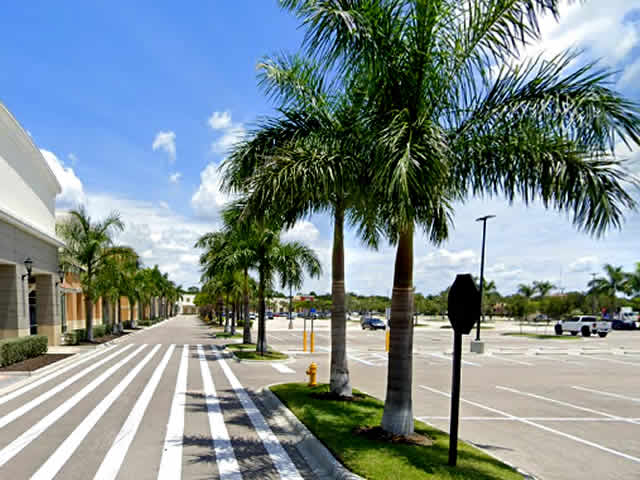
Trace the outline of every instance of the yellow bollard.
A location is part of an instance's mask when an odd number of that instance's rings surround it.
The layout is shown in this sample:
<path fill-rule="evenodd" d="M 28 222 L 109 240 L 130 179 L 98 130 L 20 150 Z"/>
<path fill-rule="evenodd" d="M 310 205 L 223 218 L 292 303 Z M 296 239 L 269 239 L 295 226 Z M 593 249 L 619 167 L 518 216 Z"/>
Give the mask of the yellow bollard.
<path fill-rule="evenodd" d="M 314 332 L 311 332 L 310 343 L 310 352 L 313 353 L 314 353 L 315 337 L 315 336 Z"/>
<path fill-rule="evenodd" d="M 389 352 L 390 340 L 390 330 L 387 329 L 386 331 L 385 340 L 385 351 L 388 352 Z"/>
<path fill-rule="evenodd" d="M 307 334 L 305 330 L 303 333 L 303 351 L 306 352 L 307 350 Z"/>
<path fill-rule="evenodd" d="M 312 362 L 309 367 L 306 371 L 306 373 L 309 377 L 309 386 L 313 387 L 317 386 L 317 365 L 313 362 Z"/>

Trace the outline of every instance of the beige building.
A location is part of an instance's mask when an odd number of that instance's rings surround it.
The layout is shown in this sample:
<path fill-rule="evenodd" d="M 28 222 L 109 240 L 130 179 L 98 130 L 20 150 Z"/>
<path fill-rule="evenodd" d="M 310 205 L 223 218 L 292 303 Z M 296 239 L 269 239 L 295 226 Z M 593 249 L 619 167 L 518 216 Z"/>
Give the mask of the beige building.
<path fill-rule="evenodd" d="M 55 235 L 55 196 L 61 192 L 60 185 L 37 147 L 9 111 L 0 102 L 0 334 L 1 338 L 39 334 L 46 335 L 51 345 L 59 344 L 61 340 L 59 271 L 58 262 L 58 250 L 63 244 Z"/>

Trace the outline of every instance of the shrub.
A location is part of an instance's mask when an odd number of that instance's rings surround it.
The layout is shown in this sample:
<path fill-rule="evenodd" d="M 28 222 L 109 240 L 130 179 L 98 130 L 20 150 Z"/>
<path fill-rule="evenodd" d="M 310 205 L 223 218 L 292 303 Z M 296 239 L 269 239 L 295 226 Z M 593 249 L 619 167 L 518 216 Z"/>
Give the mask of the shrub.
<path fill-rule="evenodd" d="M 87 341 L 87 334 L 85 329 L 75 329 L 74 332 L 76 333 L 77 337 L 77 341 L 78 343 L 82 342 Z"/>
<path fill-rule="evenodd" d="M 139 320 L 138 323 L 139 326 L 147 327 L 151 325 L 151 320 L 145 319 L 143 320 Z"/>
<path fill-rule="evenodd" d="M 241 319 L 237 321 L 237 326 L 239 327 L 243 327 L 244 325 L 244 320 Z M 253 320 L 249 320 L 249 325 L 251 329 L 253 326 L 254 321 Z"/>
<path fill-rule="evenodd" d="M 126 329 L 130 329 L 132 328 L 132 324 L 131 321 L 127 321 L 123 322 L 123 328 Z"/>
<path fill-rule="evenodd" d="M 112 333 L 113 331 L 113 325 L 109 323 L 103 325 L 104 329 L 104 334 L 108 335 Z M 94 333 L 94 336 L 98 336 L 98 335 Z"/>
<path fill-rule="evenodd" d="M 98 338 L 103 336 L 106 334 L 107 328 L 111 327 L 107 325 L 97 325 L 93 327 L 93 334 L 94 338 Z"/>
<path fill-rule="evenodd" d="M 45 336 L 38 335 L 34 336 L 22 337 L 0 340 L 0 366 L 6 366 L 31 358 L 41 355 L 47 352 L 48 338 Z"/>

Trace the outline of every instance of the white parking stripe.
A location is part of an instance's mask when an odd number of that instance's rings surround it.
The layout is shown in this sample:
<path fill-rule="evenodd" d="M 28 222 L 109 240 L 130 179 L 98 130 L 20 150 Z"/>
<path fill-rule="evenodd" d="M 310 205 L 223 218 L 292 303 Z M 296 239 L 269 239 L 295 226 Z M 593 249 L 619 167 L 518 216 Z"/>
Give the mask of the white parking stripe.
<path fill-rule="evenodd" d="M 27 392 L 32 390 L 49 381 L 62 375 L 72 369 L 87 362 L 88 361 L 117 347 L 114 345 L 109 347 L 101 349 L 85 355 L 75 361 L 72 361 L 71 364 L 42 377 L 31 383 L 15 390 L 0 398 L 0 405 L 14 399 Z"/>
<path fill-rule="evenodd" d="M 587 412 L 618 420 L 622 420 L 622 417 L 621 417 L 604 412 L 585 407 L 539 395 L 528 392 L 526 392 L 511 388 L 502 386 L 496 386 L 496 388 L 505 391 L 545 401 L 570 408 Z M 631 420 L 625 420 L 628 422 L 637 424 L 638 422 Z"/>
<path fill-rule="evenodd" d="M 528 366 L 534 366 L 534 364 L 527 362 L 522 361 L 509 358 L 505 358 L 494 353 L 487 355 L 492 358 L 498 359 L 502 361 Z"/>
<path fill-rule="evenodd" d="M 443 355 L 444 354 L 432 353 L 426 353 L 429 355 L 437 358 L 444 359 L 450 362 L 453 362 L 452 357 Z M 483 366 L 481 365 L 473 362 L 462 360 L 462 364 L 467 365 L 479 367 Z"/>
<path fill-rule="evenodd" d="M 602 422 L 606 423 L 611 422 L 624 422 L 628 420 L 638 420 L 635 418 L 624 418 L 616 419 L 596 417 L 477 417 L 470 416 L 472 417 L 460 417 L 460 420 L 471 421 L 517 421 L 521 420 L 538 421 L 561 422 Z M 427 416 L 423 417 L 417 417 L 419 421 L 440 420 L 449 420 L 450 416 Z"/>
<path fill-rule="evenodd" d="M 375 364 L 360 358 L 352 354 L 348 354 L 348 358 L 355 361 L 362 363 L 369 366 L 376 366 Z"/>
<path fill-rule="evenodd" d="M 21 435 L 0 451 L 0 466 L 2 466 L 21 451 L 54 423 L 64 415 L 120 368 L 138 354 L 147 345 L 142 345 L 133 352 L 112 366 L 70 398 Z"/>
<path fill-rule="evenodd" d="M 573 389 L 581 390 L 606 396 L 628 400 L 634 402 L 640 403 L 640 398 L 635 398 L 613 393 L 601 391 L 578 386 L 572 386 Z"/>
<path fill-rule="evenodd" d="M 266 421 L 248 394 L 242 386 L 235 375 L 215 347 L 212 344 L 211 348 L 219 362 L 222 369 L 250 419 L 281 478 L 287 480 L 303 480 L 297 469 L 277 438 L 273 433 Z"/>
<path fill-rule="evenodd" d="M 115 352 L 96 363 L 77 373 L 68 379 L 52 388 L 44 393 L 4 416 L 0 418 L 0 429 L 20 417 L 66 388 L 81 378 L 85 376 L 132 346 L 133 345 L 128 345 L 120 350 Z"/>
<path fill-rule="evenodd" d="M 218 469 L 219 478 L 223 480 L 243 480 L 240 471 L 225 423 L 217 396 L 213 379 L 201 344 L 197 348 L 199 357 L 201 373 L 208 412 L 209 423 Z"/>
<path fill-rule="evenodd" d="M 272 363 L 271 366 L 275 369 L 281 373 L 295 373 L 295 371 L 283 364 L 279 363 Z"/>
<path fill-rule="evenodd" d="M 464 399 L 461 398 L 460 401 L 497 414 L 514 419 L 514 420 L 550 433 L 567 438 L 574 441 L 626 459 L 640 464 L 640 458 L 632 456 L 590 441 L 581 438 L 540 424 L 508 413 L 482 404 Z M 421 388 L 450 398 L 450 394 L 426 386 L 420 385 Z"/>
<path fill-rule="evenodd" d="M 108 480 L 115 479 L 120 469 L 129 448 L 139 427 L 146 410 L 166 368 L 171 356 L 175 349 L 175 344 L 170 346 L 147 384 L 144 390 L 136 402 L 129 415 L 115 439 L 110 449 L 104 458 L 93 480 Z"/>
<path fill-rule="evenodd" d="M 181 478 L 182 466 L 182 457 L 186 398 L 189 345 L 184 345 L 178 370 L 175 389 L 170 412 L 158 476 L 158 480 L 172 480 Z"/>
<path fill-rule="evenodd" d="M 596 360 L 614 363 L 627 365 L 640 367 L 640 363 L 627 362 L 623 361 L 605 358 L 597 357 L 595 357 L 591 355 L 585 355 L 581 358 Z"/>
<path fill-rule="evenodd" d="M 111 406 L 158 351 L 162 345 L 156 345 L 114 388 L 110 393 L 101 400 L 98 404 L 84 419 L 64 441 L 31 478 L 31 480 L 50 480 L 54 478 L 62 468 L 84 439 Z"/>

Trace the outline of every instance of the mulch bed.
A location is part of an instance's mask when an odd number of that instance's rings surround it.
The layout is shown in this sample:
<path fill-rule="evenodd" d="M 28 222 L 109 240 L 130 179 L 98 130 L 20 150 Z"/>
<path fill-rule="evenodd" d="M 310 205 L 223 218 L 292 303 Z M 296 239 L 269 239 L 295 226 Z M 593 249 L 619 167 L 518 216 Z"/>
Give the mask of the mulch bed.
<path fill-rule="evenodd" d="M 395 435 L 385 431 L 379 426 L 373 427 L 359 427 L 354 429 L 353 433 L 357 435 L 361 435 L 369 439 L 391 443 L 425 446 L 429 446 L 433 445 L 433 440 L 427 436 L 415 433 L 409 436 Z"/>
<path fill-rule="evenodd" d="M 44 354 L 39 356 L 32 358 L 7 366 L 0 368 L 0 372 L 19 371 L 24 371 L 31 372 L 43 367 L 72 356 L 74 354 Z"/>
<path fill-rule="evenodd" d="M 357 393 L 350 397 L 348 396 L 343 396 L 336 394 L 332 392 L 312 392 L 309 396 L 315 399 L 322 400 L 331 400 L 336 401 L 351 402 L 361 400 L 367 397 L 362 394 Z"/>
<path fill-rule="evenodd" d="M 121 334 L 112 334 L 94 338 L 93 342 L 80 342 L 80 346 L 81 345 L 102 344 L 121 337 L 130 333 L 125 331 Z"/>

